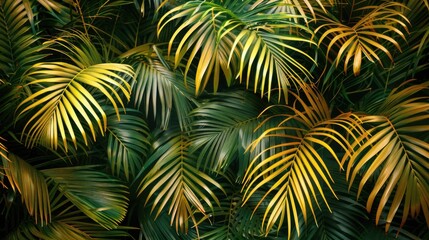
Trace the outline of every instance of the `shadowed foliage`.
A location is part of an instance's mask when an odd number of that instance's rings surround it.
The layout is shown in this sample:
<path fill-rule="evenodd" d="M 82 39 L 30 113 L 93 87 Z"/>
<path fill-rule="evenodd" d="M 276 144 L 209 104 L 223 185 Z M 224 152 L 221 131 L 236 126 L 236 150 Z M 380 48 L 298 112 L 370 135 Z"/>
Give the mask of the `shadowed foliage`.
<path fill-rule="evenodd" d="M 332 239 L 428 239 L 429 217 L 429 26 L 429 1 L 339 0 L 101 0 L 0 0 L 0 233 L 3 239 Z"/>

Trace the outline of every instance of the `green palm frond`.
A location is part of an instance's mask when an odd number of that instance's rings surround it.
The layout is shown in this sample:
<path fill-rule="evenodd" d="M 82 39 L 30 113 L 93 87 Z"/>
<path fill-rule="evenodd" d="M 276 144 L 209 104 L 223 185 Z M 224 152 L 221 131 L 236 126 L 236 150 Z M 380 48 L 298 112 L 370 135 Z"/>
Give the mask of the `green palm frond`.
<path fill-rule="evenodd" d="M 2 158 L 2 168 L 10 186 L 15 192 L 19 192 L 21 198 L 26 207 L 29 214 L 34 217 L 36 223 L 43 225 L 48 224 L 51 220 L 51 206 L 49 196 L 48 187 L 43 174 L 25 161 L 19 157 L 9 152 L 6 159 L 3 155 Z"/>
<path fill-rule="evenodd" d="M 168 54 L 172 53 L 174 45 L 174 57 L 175 67 L 181 65 L 183 60 L 186 61 L 185 75 L 190 72 L 191 66 L 196 65 L 195 80 L 196 94 L 201 93 L 206 87 L 209 81 L 213 81 L 213 90 L 217 90 L 221 79 L 225 79 L 230 86 L 237 75 L 241 82 L 246 79 L 247 86 L 255 86 L 255 92 L 258 87 L 263 95 L 266 91 L 270 95 L 271 90 L 276 88 L 274 80 L 277 79 L 278 88 L 287 89 L 290 85 L 290 81 L 302 82 L 305 77 L 309 77 L 310 73 L 296 57 L 312 60 L 311 56 L 295 46 L 304 43 L 309 45 L 313 42 L 307 38 L 298 36 L 297 32 L 310 34 L 310 30 L 302 25 L 287 20 L 292 17 L 297 17 L 286 13 L 267 13 L 267 11 L 279 3 L 273 2 L 258 5 L 253 9 L 248 1 L 226 1 L 224 6 L 214 2 L 202 1 L 190 1 L 184 4 L 174 8 L 164 15 L 160 20 L 158 32 L 161 32 L 166 25 L 178 20 L 185 18 L 178 26 L 169 43 Z"/>
<path fill-rule="evenodd" d="M 253 195 L 251 199 L 245 204 L 243 204 L 243 194 L 241 191 L 241 185 L 234 180 L 238 178 L 231 172 L 226 172 L 225 174 L 221 174 L 221 177 L 217 178 L 218 182 L 223 186 L 226 193 L 224 196 L 219 199 L 220 205 L 214 207 L 213 215 L 206 216 L 207 220 L 201 223 L 199 226 L 201 234 L 199 239 L 213 240 L 234 239 L 238 240 L 245 239 L 269 239 L 272 237 L 276 238 L 281 235 L 274 231 L 267 237 L 269 238 L 264 237 L 264 233 L 260 227 L 262 222 L 263 211 L 259 210 L 253 213 L 253 208 L 256 207 L 260 199 L 264 193 L 260 191 Z"/>
<path fill-rule="evenodd" d="M 326 41 L 327 48 L 326 55 L 334 51 L 335 59 L 335 65 L 338 66 L 342 60 L 344 63 L 344 71 L 346 71 L 350 60 L 353 58 L 353 71 L 354 75 L 359 75 L 363 58 L 373 62 L 378 61 L 382 66 L 385 62 L 381 56 L 380 52 L 384 53 L 392 62 L 394 60 L 387 44 L 391 44 L 401 51 L 399 43 L 395 40 L 395 36 L 399 36 L 405 40 L 404 30 L 408 31 L 407 25 L 409 24 L 407 17 L 403 14 L 404 4 L 392 1 L 375 6 L 365 6 L 359 7 L 352 4 L 346 4 L 352 11 L 352 17 L 356 15 L 356 20 L 349 23 L 343 23 L 332 15 L 328 14 L 317 19 L 324 24 L 315 29 L 315 33 L 321 34 L 319 40 L 319 46 Z"/>
<path fill-rule="evenodd" d="M 26 6 L 27 1 L 16 0 L 6 0 L 0 2 L 0 78 L 11 83 L 17 83 L 21 81 L 21 77 L 30 66 L 36 62 L 41 60 L 45 55 L 39 52 L 45 47 L 37 44 L 38 38 L 31 31 L 31 26 L 27 15 Z"/>
<path fill-rule="evenodd" d="M 95 98 L 95 93 L 101 93 L 113 106 L 119 118 L 119 106 L 125 107 L 119 92 L 124 94 L 128 100 L 130 96 L 130 88 L 127 79 L 133 76 L 133 71 L 130 65 L 115 63 L 102 63 L 91 65 L 91 59 L 81 63 L 77 66 L 64 62 L 48 62 L 35 64 L 27 76 L 28 82 L 27 86 L 36 90 L 25 99 L 19 106 L 19 118 L 29 117 L 23 131 L 26 135 L 25 142 L 30 147 L 40 143 L 48 147 L 56 149 L 58 145 L 58 141 L 62 141 L 67 152 L 68 140 L 76 146 L 76 135 L 81 136 L 87 145 L 87 130 L 86 132 L 84 125 L 88 126 L 95 141 L 98 129 L 103 135 L 106 130 L 107 120 L 105 113 L 101 106 L 101 99 Z M 74 48 L 79 54 L 82 49 Z"/>
<path fill-rule="evenodd" d="M 196 213 L 206 215 L 213 207 L 214 203 L 219 204 L 218 198 L 210 188 L 212 186 L 223 189 L 218 183 L 208 175 L 196 168 L 194 164 L 196 160 L 196 156 L 192 155 L 189 150 L 190 143 L 188 137 L 184 134 L 178 131 L 169 130 L 154 143 L 154 152 L 149 158 L 145 169 L 149 169 L 141 181 L 139 187 L 138 195 L 145 197 L 145 204 L 152 203 L 151 212 L 156 211 L 155 218 L 159 216 L 162 211 L 167 211 L 171 216 L 170 224 L 174 225 L 177 232 L 187 233 L 190 219 L 197 228 Z M 208 206 L 210 210 L 205 207 Z"/>
<path fill-rule="evenodd" d="M 134 178 L 143 165 L 145 159 L 150 147 L 148 126 L 142 115 L 139 111 L 132 109 L 126 109 L 126 114 L 121 114 L 121 119 L 119 120 L 115 115 L 114 110 L 111 111 L 111 114 L 107 113 L 107 123 L 108 121 L 107 130 L 108 134 L 107 145 L 107 160 L 110 164 L 111 170 L 114 176 L 125 176 L 126 181 Z"/>
<path fill-rule="evenodd" d="M 321 211 L 317 211 L 315 219 L 309 219 L 305 220 L 302 215 L 299 216 L 300 222 L 300 230 L 301 234 L 298 237 L 298 229 L 293 230 L 293 239 L 346 239 L 350 240 L 371 239 L 373 238 L 362 238 L 362 233 L 370 223 L 369 222 L 369 215 L 365 210 L 365 206 L 360 201 L 356 200 L 355 195 L 357 191 L 357 186 L 349 190 L 344 171 L 336 171 L 338 169 L 338 165 L 334 159 L 327 157 L 324 160 L 329 169 L 336 170 L 331 172 L 331 175 L 336 182 L 332 185 L 337 197 L 331 196 L 327 197 L 331 211 L 325 206 L 321 206 Z M 330 191 L 327 187 L 325 191 Z"/>
<path fill-rule="evenodd" d="M 128 202 L 128 191 L 126 186 L 116 179 L 102 172 L 96 171 L 92 166 L 75 166 L 77 167 L 54 168 L 41 171 L 47 177 L 49 184 L 51 184 L 83 213 L 106 229 L 113 229 L 117 228 L 119 223 L 123 221 L 127 212 Z"/>
<path fill-rule="evenodd" d="M 177 233 L 174 228 L 171 227 L 171 216 L 168 215 L 167 211 L 162 211 L 155 220 L 151 212 L 151 206 L 149 205 L 144 206 L 143 204 L 140 204 L 138 214 L 141 234 L 144 236 L 144 239 L 158 240 L 173 239 L 189 240 L 193 239 L 199 239 L 195 234 L 195 229 L 191 229 L 186 233 Z"/>
<path fill-rule="evenodd" d="M 269 157 L 259 161 L 255 158 L 246 173 L 244 184 L 245 184 L 245 202 L 259 189 L 266 187 L 266 192 L 260 203 L 265 199 L 270 199 L 263 218 L 264 222 L 263 228 L 267 234 L 277 222 L 281 227 L 286 221 L 289 238 L 294 224 L 299 230 L 299 221 L 298 216 L 301 212 L 306 220 L 309 211 L 315 217 L 315 206 L 319 207 L 319 198 L 323 199 L 324 204 L 329 205 L 325 195 L 326 190 L 321 187 L 325 184 L 331 193 L 335 194 L 331 184 L 332 178 L 321 151 L 322 149 L 326 152 L 340 164 L 337 148 L 349 155 L 350 148 L 347 137 L 356 138 L 357 134 L 362 133 L 357 117 L 349 113 L 345 113 L 333 118 L 322 95 L 310 86 L 302 85 L 305 98 L 294 94 L 296 101 L 292 106 L 283 106 L 288 110 L 283 114 L 271 117 L 280 117 L 284 120 L 276 127 L 266 130 L 259 138 L 254 141 L 250 147 L 252 149 L 256 147 L 267 137 L 274 137 L 279 139 L 279 143 L 267 146 L 264 151 L 269 153 Z M 289 109 L 293 113 L 288 113 Z"/>
<path fill-rule="evenodd" d="M 183 75 L 171 69 L 168 62 L 162 55 L 161 49 L 153 44 L 144 44 L 129 50 L 119 57 L 124 58 L 134 67 L 136 75 L 135 80 L 131 84 L 131 89 L 134 94 L 131 100 L 136 108 L 144 111 L 148 118 L 152 109 L 152 115 L 162 129 L 167 129 L 173 114 L 175 113 L 181 129 L 185 130 L 189 126 L 190 122 L 188 115 L 194 106 L 193 102 L 196 102 L 191 91 L 194 87 L 193 83 L 189 83 L 187 88 L 183 82 Z"/>
<path fill-rule="evenodd" d="M 386 231 L 388 229 L 399 208 L 403 208 L 402 221 L 401 226 L 405 223 L 409 217 L 416 217 L 421 213 L 425 216 L 427 225 L 429 226 L 429 166 L 426 161 L 429 154 L 429 145 L 425 139 L 429 130 L 427 122 L 429 118 L 429 105 L 427 97 L 411 96 L 427 89 L 427 84 L 414 84 L 414 85 L 394 89 L 380 106 L 377 115 L 366 115 L 360 118 L 372 135 L 365 141 L 359 141 L 355 143 L 355 152 L 347 162 L 347 175 L 350 185 L 354 183 L 357 175 L 362 174 L 363 178 L 359 182 L 359 193 L 372 178 L 375 182 L 366 204 L 367 210 L 371 211 L 376 205 L 376 224 L 381 220 L 381 214 L 387 207 L 388 211 L 386 218 Z M 389 207 L 387 203 L 389 199 L 393 200 Z"/>
<path fill-rule="evenodd" d="M 192 111 L 191 116 L 194 120 L 192 124 L 191 137 L 192 147 L 198 154 L 198 165 L 213 172 L 223 172 L 231 168 L 231 164 L 238 167 L 238 177 L 242 178 L 252 159 L 260 153 L 261 149 L 258 149 L 252 152 L 246 152 L 247 147 L 260 135 L 263 133 L 263 128 L 256 129 L 260 123 L 266 116 L 260 116 L 260 112 L 264 109 L 263 101 L 257 96 L 249 92 L 236 90 L 228 92 L 220 93 L 215 94 L 205 102 L 202 103 L 199 107 Z M 264 127 L 276 127 L 267 123 Z M 268 141 L 268 145 L 272 143 Z"/>

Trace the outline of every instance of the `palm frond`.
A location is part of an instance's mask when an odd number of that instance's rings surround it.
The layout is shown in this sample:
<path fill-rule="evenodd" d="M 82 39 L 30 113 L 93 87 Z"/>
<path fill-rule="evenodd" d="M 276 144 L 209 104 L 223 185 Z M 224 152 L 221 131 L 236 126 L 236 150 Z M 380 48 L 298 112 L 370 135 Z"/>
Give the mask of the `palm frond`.
<path fill-rule="evenodd" d="M 108 134 L 107 145 L 107 160 L 110 164 L 111 170 L 114 176 L 125 176 L 126 180 L 134 179 L 137 173 L 142 167 L 145 159 L 150 147 L 148 125 L 139 111 L 132 109 L 126 109 L 126 114 L 121 114 L 121 118 L 120 120 L 116 117 L 113 108 L 112 111 L 107 113 L 107 123 L 108 121 L 107 130 Z"/>
<path fill-rule="evenodd" d="M 48 224 L 51 220 L 51 207 L 48 190 L 48 186 L 42 173 L 29 164 L 24 160 L 17 156 L 11 153 L 9 153 L 7 157 L 2 156 L 2 167 L 5 175 L 12 189 L 20 194 L 22 201 L 25 205 L 29 214 L 34 217 L 36 223 L 43 225 Z"/>
<path fill-rule="evenodd" d="M 28 86 L 36 88 L 36 92 L 28 96 L 19 106 L 19 118 L 29 117 L 23 131 L 27 135 L 24 142 L 31 147 L 40 143 L 48 147 L 56 149 L 58 145 L 58 141 L 62 139 L 66 152 L 69 140 L 76 146 L 76 135 L 81 136 L 87 145 L 87 133 L 84 128 L 85 123 L 89 128 L 94 141 L 97 134 L 97 126 L 102 135 L 106 130 L 107 118 L 100 104 L 101 99 L 96 99 L 93 92 L 97 91 L 110 101 L 119 117 L 119 107 L 125 105 L 118 92 L 122 92 L 126 97 L 130 98 L 130 87 L 126 79 L 133 76 L 132 68 L 128 65 L 116 63 L 102 63 L 83 68 L 63 62 L 36 63 L 28 75 Z"/>
<path fill-rule="evenodd" d="M 5 238 L 5 240 L 39 239 L 64 239 L 62 238 L 77 240 L 100 239 L 112 240 L 115 239 L 123 239 L 130 236 L 125 230 L 107 230 L 96 224 L 87 222 L 88 218 L 85 216 L 78 215 L 79 211 L 67 213 L 65 217 L 56 217 L 47 225 L 43 226 L 29 222 L 25 222 L 18 226 L 14 231 L 10 231 Z"/>
<path fill-rule="evenodd" d="M 265 4 L 268 2 L 276 2 L 278 5 L 272 8 L 269 12 L 274 13 L 283 12 L 301 16 L 298 18 L 294 18 L 295 22 L 302 20 L 308 22 L 309 16 L 309 12 L 313 18 L 313 19 L 317 19 L 318 15 L 315 10 L 319 9 L 326 13 L 325 7 L 334 5 L 335 0 L 272 0 L 266 1 L 262 0 L 257 0 L 252 6 L 256 6 L 260 4 Z"/>
<path fill-rule="evenodd" d="M 0 3 L 0 77 L 7 82 L 14 83 L 20 82 L 22 76 L 31 65 L 45 57 L 40 51 L 45 47 L 37 44 L 38 38 L 37 36 L 32 34 L 29 20 L 33 20 L 27 17 L 27 1 L 17 0 L 5 0 Z"/>
<path fill-rule="evenodd" d="M 140 183 L 138 194 L 145 197 L 145 204 L 152 203 L 151 213 L 156 211 L 155 217 L 158 217 L 162 211 L 168 211 L 171 216 L 170 224 L 174 225 L 177 232 L 187 233 L 190 219 L 197 229 L 197 220 L 195 214 L 199 213 L 204 215 L 209 213 L 210 210 L 203 206 L 208 206 L 212 211 L 214 203 L 219 204 L 218 198 L 210 188 L 212 186 L 223 189 L 218 183 L 208 175 L 196 168 L 194 164 L 196 157 L 190 153 L 189 148 L 190 143 L 188 137 L 184 134 L 178 131 L 169 130 L 154 143 L 154 152 L 149 158 L 147 163 L 144 169 L 148 169 Z"/>
<path fill-rule="evenodd" d="M 349 113 L 345 113 L 333 118 L 323 96 L 310 86 L 302 85 L 305 98 L 294 94 L 296 101 L 292 106 L 283 106 L 293 113 L 286 112 L 273 117 L 280 117 L 284 119 L 278 126 L 267 130 L 251 144 L 251 149 L 256 147 L 267 137 L 279 138 L 280 143 L 267 146 L 264 151 L 267 152 L 271 151 L 268 157 L 258 162 L 258 156 L 251 163 L 245 177 L 245 192 L 244 203 L 259 189 L 267 187 L 266 193 L 261 199 L 261 203 L 265 198 L 270 198 L 270 202 L 266 208 L 263 219 L 265 232 L 268 233 L 277 222 L 279 227 L 286 221 L 289 238 L 294 224 L 299 230 L 299 221 L 298 216 L 301 212 L 306 220 L 309 211 L 315 217 L 315 207 L 319 207 L 319 199 L 321 198 L 325 204 L 329 205 L 325 195 L 325 190 L 321 187 L 325 184 L 331 193 L 335 194 L 331 184 L 332 178 L 324 160 L 325 156 L 321 154 L 321 149 L 328 153 L 341 166 L 336 147 L 340 149 L 349 155 L 350 148 L 347 137 L 356 138 L 356 135 L 363 132 L 359 127 L 359 123 L 357 117 Z"/>
<path fill-rule="evenodd" d="M 142 17 L 146 16 L 144 15 L 151 11 L 156 12 L 162 6 L 169 3 L 169 1 L 163 0 L 134 0 L 134 4 L 136 9 L 139 10 L 140 13 Z"/>
<path fill-rule="evenodd" d="M 195 100 L 191 91 L 194 87 L 193 83 L 189 83 L 186 87 L 184 83 L 184 78 L 182 74 L 174 71 L 170 68 L 169 63 L 162 55 L 161 49 L 157 46 L 153 44 L 144 44 L 128 50 L 119 57 L 126 59 L 134 68 L 136 75 L 135 80 L 131 84 L 131 89 L 134 94 L 131 100 L 136 108 L 144 111 L 147 118 L 151 115 L 162 129 L 167 129 L 171 118 L 173 118 L 175 113 L 181 129 L 184 130 L 190 125 L 190 119 L 188 115 L 193 108 Z M 152 114 L 149 113 L 152 109 Z"/>
<path fill-rule="evenodd" d="M 354 183 L 357 175 L 362 174 L 363 178 L 359 182 L 359 192 L 363 189 L 370 179 L 374 178 L 375 184 L 367 200 L 366 208 L 369 212 L 376 204 L 376 224 L 381 220 L 381 214 L 385 207 L 389 209 L 386 218 L 386 232 L 389 228 L 390 224 L 397 213 L 399 208 L 403 208 L 402 221 L 401 226 L 405 223 L 409 217 L 416 217 L 421 213 L 425 216 L 427 225 L 429 226 L 429 166 L 426 161 L 429 154 L 429 144 L 424 140 L 429 130 L 427 122 L 429 118 L 429 105 L 427 101 L 427 97 L 411 96 L 427 88 L 427 84 L 415 84 L 413 85 L 394 89 L 380 106 L 377 115 L 366 115 L 360 118 L 371 134 L 367 141 L 357 141 L 354 146 L 356 150 L 347 163 L 347 175 L 350 185 Z M 390 207 L 386 205 L 389 199 L 393 199 Z"/>
<path fill-rule="evenodd" d="M 270 239 L 270 237 L 281 237 L 280 233 L 273 231 L 268 237 L 264 237 L 264 233 L 261 228 L 263 212 L 259 210 L 253 213 L 253 208 L 256 207 L 260 199 L 264 193 L 260 191 L 253 195 L 251 199 L 245 204 L 243 204 L 243 194 L 241 191 L 241 185 L 234 180 L 238 178 L 231 171 L 224 174 L 220 174 L 217 180 L 224 188 L 227 194 L 219 199 L 220 205 L 215 207 L 212 215 L 206 217 L 199 226 L 201 234 L 200 239 L 224 240 L 231 239 L 235 239 L 239 240 L 244 239 Z"/>
<path fill-rule="evenodd" d="M 143 235 L 145 239 L 157 240 L 174 239 L 189 240 L 198 238 L 195 233 L 195 229 L 191 229 L 186 233 L 177 233 L 174 228 L 171 227 L 171 216 L 168 215 L 167 211 L 162 211 L 155 220 L 154 217 L 151 213 L 151 205 L 144 206 L 144 204 L 140 204 L 138 214 L 141 235 Z"/>
<path fill-rule="evenodd" d="M 127 211 L 128 201 L 128 191 L 126 186 L 116 179 L 104 173 L 95 170 L 90 166 L 78 166 L 74 167 L 56 168 L 42 170 L 42 172 L 47 178 L 50 184 L 54 185 L 63 195 L 87 216 L 106 229 L 113 229 L 117 228 L 119 223 L 124 220 Z"/>
<path fill-rule="evenodd" d="M 359 13 L 356 22 L 348 23 L 343 23 L 331 15 L 327 15 L 319 18 L 319 21 L 324 23 L 315 29 L 315 33 L 322 32 L 319 41 L 319 46 L 323 43 L 325 39 L 328 39 L 326 52 L 328 56 L 330 52 L 335 51 L 335 65 L 338 66 L 342 60 L 344 64 L 344 71 L 346 71 L 350 60 L 353 56 L 353 71 L 354 75 L 359 75 L 363 58 L 373 62 L 378 61 L 382 66 L 384 62 L 380 52 L 384 53 L 393 62 L 392 54 L 385 43 L 389 43 L 401 50 L 399 43 L 395 39 L 395 35 L 405 39 L 404 30 L 408 31 L 407 25 L 410 23 L 407 18 L 401 10 L 406 6 L 397 2 L 385 2 L 377 6 L 368 6 L 358 7 L 351 12 L 355 13 Z M 354 5 L 349 7 L 353 10 Z"/>
<path fill-rule="evenodd" d="M 331 211 L 325 206 L 321 206 L 321 211 L 317 211 L 315 219 L 309 219 L 305 220 L 302 215 L 299 216 L 300 224 L 300 229 L 293 229 L 293 239 L 347 239 L 351 240 L 368 239 L 366 238 L 362 238 L 362 232 L 366 229 L 369 222 L 369 214 L 365 211 L 365 207 L 363 203 L 355 199 L 355 195 L 357 191 L 357 186 L 349 190 L 344 171 L 336 171 L 338 168 L 336 161 L 328 156 L 324 160 L 328 168 L 332 170 L 331 174 L 335 182 L 332 186 L 335 192 L 337 197 L 331 196 L 327 197 Z M 325 191 L 330 191 L 327 187 Z M 298 236 L 298 232 L 302 233 Z"/>
<path fill-rule="evenodd" d="M 268 10 L 278 3 L 274 2 L 258 5 L 252 9 L 249 1 L 226 1 L 225 6 L 206 1 L 190 1 L 184 4 L 174 8 L 165 14 L 160 20 L 158 32 L 161 32 L 166 25 L 178 20 L 185 18 L 174 33 L 169 43 L 168 55 L 172 52 L 173 46 L 177 46 L 174 55 L 175 68 L 181 65 L 183 60 L 186 60 L 185 75 L 189 73 L 192 65 L 196 64 L 195 81 L 195 89 L 197 96 L 205 89 L 209 81 L 213 81 L 213 88 L 216 92 L 222 78 L 226 79 L 227 84 L 231 85 L 237 75 L 242 82 L 245 78 L 248 87 L 255 86 L 255 92 L 258 87 L 262 94 L 267 92 L 270 97 L 271 90 L 276 88 L 274 80 L 278 79 L 277 86 L 286 89 L 290 86 L 290 81 L 302 82 L 304 78 L 310 76 L 309 71 L 304 67 L 304 63 L 297 60 L 294 56 L 312 61 L 312 56 L 294 46 L 299 43 L 305 43 L 310 45 L 312 41 L 295 34 L 298 30 L 303 34 L 311 31 L 303 25 L 297 24 L 288 20 L 291 17 L 297 17 L 284 13 L 269 14 Z M 176 45 L 177 37 L 181 40 Z"/>
<path fill-rule="evenodd" d="M 47 10 L 49 14 L 53 16 L 57 20 L 56 22 L 61 24 L 63 26 L 69 23 L 76 13 L 72 7 L 75 3 L 75 1 L 71 0 L 64 0 L 60 1 L 54 0 L 37 0 L 37 1 L 43 8 Z"/>
<path fill-rule="evenodd" d="M 263 133 L 263 128 L 256 129 L 265 116 L 260 116 L 260 112 L 264 109 L 263 101 L 257 96 L 249 92 L 236 90 L 231 92 L 218 93 L 201 104 L 199 107 L 192 111 L 191 116 L 194 120 L 192 124 L 191 136 L 192 150 L 198 153 L 198 166 L 213 172 L 223 172 L 233 167 L 238 166 L 238 177 L 242 178 L 252 159 L 260 153 L 261 149 L 258 149 L 252 152 L 247 152 L 246 149 L 257 137 Z M 274 125 L 267 124 L 263 127 L 274 127 Z M 270 142 L 265 143 L 270 145 Z"/>

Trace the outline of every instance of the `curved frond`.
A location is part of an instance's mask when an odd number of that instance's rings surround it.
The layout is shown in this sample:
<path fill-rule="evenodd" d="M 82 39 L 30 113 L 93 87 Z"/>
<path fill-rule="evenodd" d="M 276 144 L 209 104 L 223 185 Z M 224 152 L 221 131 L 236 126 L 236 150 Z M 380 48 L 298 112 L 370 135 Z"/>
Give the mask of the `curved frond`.
<path fill-rule="evenodd" d="M 19 192 L 22 200 L 26 207 L 29 214 L 34 217 L 36 223 L 43 225 L 48 224 L 51 220 L 51 207 L 47 184 L 42 173 L 29 164 L 24 160 L 13 154 L 9 153 L 6 158 L 2 156 L 2 168 L 11 187 L 15 192 Z"/>
<path fill-rule="evenodd" d="M 193 83 L 184 84 L 184 76 L 170 68 L 169 64 L 162 54 L 161 50 L 155 44 L 144 44 L 128 50 L 119 57 L 124 58 L 133 66 L 136 74 L 135 79 L 131 84 L 133 95 L 131 100 L 136 108 L 144 111 L 147 117 L 152 115 L 162 129 L 167 129 L 171 118 L 177 119 L 182 130 L 184 130 L 189 126 L 190 122 L 188 115 L 193 108 L 194 99 L 191 92 L 194 87 Z M 174 118 L 174 112 L 178 118 Z"/>
<path fill-rule="evenodd" d="M 219 204 L 218 198 L 210 188 L 212 186 L 223 189 L 216 181 L 206 174 L 195 167 L 196 156 L 192 155 L 189 150 L 190 143 L 188 137 L 182 133 L 177 131 L 167 131 L 159 140 L 154 143 L 154 153 L 148 158 L 147 167 L 148 171 L 140 183 L 138 194 L 145 197 L 145 204 L 151 203 L 152 207 L 151 212 L 156 211 L 156 217 L 160 215 L 163 210 L 167 211 L 171 215 L 171 219 L 170 223 L 175 225 L 176 232 L 187 233 L 190 219 L 197 228 L 197 220 L 195 214 L 198 213 L 205 215 L 210 211 L 204 206 L 208 206 L 213 210 L 213 203 Z M 150 165 L 155 162 L 153 166 Z"/>
<path fill-rule="evenodd" d="M 264 107 L 260 98 L 251 93 L 243 91 L 232 91 L 234 92 L 216 93 L 213 97 L 202 103 L 199 107 L 192 111 L 191 116 L 194 120 L 192 124 L 191 136 L 192 150 L 198 153 L 198 165 L 210 171 L 217 172 L 223 172 L 231 168 L 231 164 L 236 163 L 238 167 L 238 177 L 242 178 L 252 159 L 259 154 L 260 149 L 250 152 L 246 152 L 247 147 L 263 132 L 262 128 L 256 129 L 265 116 L 259 116 Z"/>
<path fill-rule="evenodd" d="M 31 26 L 29 22 L 31 19 L 27 14 L 28 2 L 20 0 L 6 0 L 0 2 L 0 78 L 11 83 L 16 83 L 20 81 L 22 76 L 29 67 L 36 62 L 41 60 L 45 55 L 40 52 L 44 47 L 35 43 L 38 39 L 31 31 Z"/>
<path fill-rule="evenodd" d="M 315 33 L 321 32 L 319 40 L 319 46 L 327 39 L 327 43 L 326 56 L 334 50 L 335 60 L 335 65 L 338 66 L 342 60 L 344 63 L 344 71 L 346 72 L 350 60 L 353 58 L 353 71 L 354 75 L 359 75 L 363 59 L 365 58 L 372 62 L 378 61 L 382 66 L 384 61 L 380 54 L 383 53 L 393 62 L 392 52 L 385 43 L 390 43 L 400 51 L 401 48 L 395 37 L 398 36 L 404 39 L 406 38 L 404 31 L 408 31 L 407 25 L 410 23 L 407 18 L 401 10 L 406 7 L 400 3 L 391 1 L 385 2 L 377 6 L 366 6 L 360 7 L 350 4 L 350 7 L 356 15 L 356 21 L 351 23 L 343 23 L 331 15 L 320 17 L 318 21 L 324 23 L 315 30 Z"/>
<path fill-rule="evenodd" d="M 147 124 L 142 115 L 139 111 L 132 109 L 126 109 L 126 114 L 121 114 L 121 119 L 117 119 L 113 110 L 112 110 L 111 114 L 107 113 L 107 123 L 108 121 L 107 130 L 108 134 L 107 145 L 107 160 L 110 164 L 111 172 L 116 176 L 123 176 L 124 174 L 126 180 L 134 179 L 135 176 L 142 167 L 147 154 L 151 146 L 148 139 L 149 135 L 149 129 Z"/>
<path fill-rule="evenodd" d="M 104 173 L 95 170 L 90 166 L 78 166 L 76 167 L 71 167 L 47 169 L 42 171 L 50 183 L 54 185 L 60 192 L 87 216 L 102 226 L 107 229 L 115 229 L 118 225 L 124 219 L 127 212 L 128 204 L 128 191 L 126 186 L 116 179 Z"/>
<path fill-rule="evenodd" d="M 417 84 L 393 90 L 380 107 L 377 115 L 366 115 L 360 118 L 371 134 L 368 139 L 356 142 L 354 146 L 356 150 L 347 163 L 347 176 L 352 186 L 357 175 L 362 173 L 363 178 L 359 182 L 359 193 L 372 178 L 375 182 L 372 190 L 367 200 L 366 210 L 370 211 L 376 205 L 376 224 L 380 221 L 383 210 L 388 209 L 388 213 L 386 217 L 386 231 L 388 229 L 399 208 L 403 208 L 402 221 L 401 226 L 405 223 L 409 217 L 416 217 L 421 213 L 425 216 L 427 225 L 429 226 L 429 167 L 428 163 L 429 145 L 425 140 L 429 130 L 429 105 L 427 97 L 411 96 L 427 88 L 427 84 Z M 387 206 L 388 200 L 392 200 L 391 205 Z"/>
<path fill-rule="evenodd" d="M 265 147 L 265 152 L 269 152 L 269 157 L 259 161 L 257 156 L 251 163 L 245 177 L 245 192 L 244 203 L 259 189 L 267 188 L 265 195 L 261 198 L 260 205 L 265 198 L 270 199 L 264 214 L 264 229 L 267 234 L 277 222 L 279 227 L 286 221 L 289 238 L 294 224 L 299 230 L 299 221 L 298 216 L 301 212 L 306 220 L 309 211 L 315 217 L 315 208 L 319 206 L 319 199 L 323 199 L 324 203 L 329 207 L 325 194 L 326 190 L 321 187 L 325 186 L 333 194 L 335 194 L 331 184 L 333 179 L 325 162 L 326 154 L 336 160 L 341 167 L 337 147 L 349 155 L 350 148 L 347 137 L 355 138 L 355 130 L 362 134 L 357 117 L 348 112 L 333 118 L 327 105 L 322 95 L 309 86 L 303 85 L 304 98 L 295 94 L 296 102 L 290 106 L 283 106 L 288 110 L 283 114 L 275 115 L 271 117 L 280 117 L 284 120 L 276 127 L 268 129 L 257 139 L 252 143 L 251 148 L 257 147 L 263 139 L 268 137 L 279 138 L 279 143 Z M 289 109 L 293 113 L 288 113 Z"/>
<path fill-rule="evenodd" d="M 252 8 L 249 1 L 226 1 L 225 6 L 206 1 L 190 1 L 172 9 L 161 18 L 157 32 L 161 32 L 166 25 L 183 18 L 184 20 L 177 28 L 170 40 L 168 54 L 172 53 L 174 45 L 174 57 L 175 67 L 181 65 L 183 60 L 186 60 L 185 75 L 190 72 L 191 66 L 195 65 L 195 90 L 197 95 L 205 89 L 209 81 L 213 81 L 213 89 L 216 91 L 223 77 L 229 86 L 237 76 L 242 82 L 244 78 L 248 87 L 253 86 L 263 94 L 266 92 L 270 95 L 271 90 L 280 87 L 286 90 L 291 81 L 302 82 L 304 78 L 310 76 L 309 71 L 304 67 L 304 63 L 297 60 L 299 58 L 312 60 L 311 56 L 297 47 L 295 45 L 305 43 L 309 45 L 313 42 L 307 38 L 299 36 L 298 31 L 302 34 L 311 32 L 308 28 L 288 20 L 292 17 L 297 17 L 286 13 L 267 13 L 269 9 L 277 5 L 276 1 L 265 4 L 260 4 Z M 278 81 L 275 87 L 274 79 Z"/>
<path fill-rule="evenodd" d="M 130 94 L 130 88 L 127 79 L 133 76 L 133 70 L 129 65 L 114 63 L 102 63 L 83 68 L 63 62 L 54 62 L 35 64 L 28 76 L 29 81 L 28 86 L 36 88 L 36 92 L 28 96 L 19 106 L 20 111 L 18 117 L 28 119 L 23 131 L 26 135 L 25 142 L 30 147 L 40 143 L 48 147 L 56 149 L 59 144 L 58 141 L 62 141 L 67 151 L 68 140 L 76 146 L 76 139 L 79 135 L 87 145 L 87 131 L 84 126 L 88 126 L 93 139 L 95 140 L 98 130 L 102 135 L 106 131 L 107 119 L 104 111 L 101 106 L 101 100 L 96 98 L 94 92 L 102 94 L 113 106 L 119 119 L 119 106 L 125 107 L 119 93 L 123 93 L 129 100 Z"/>

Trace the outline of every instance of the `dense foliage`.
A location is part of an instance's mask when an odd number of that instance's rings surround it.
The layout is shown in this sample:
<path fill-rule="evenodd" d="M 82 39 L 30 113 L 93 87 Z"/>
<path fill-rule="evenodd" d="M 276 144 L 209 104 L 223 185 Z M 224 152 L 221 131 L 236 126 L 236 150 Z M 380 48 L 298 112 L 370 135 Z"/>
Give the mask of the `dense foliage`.
<path fill-rule="evenodd" d="M 191 1 L 132 0 L 0 0 L 0 234 L 7 239 L 294 239 L 429 239 L 429 1 L 331 0 L 235 0 Z"/>

